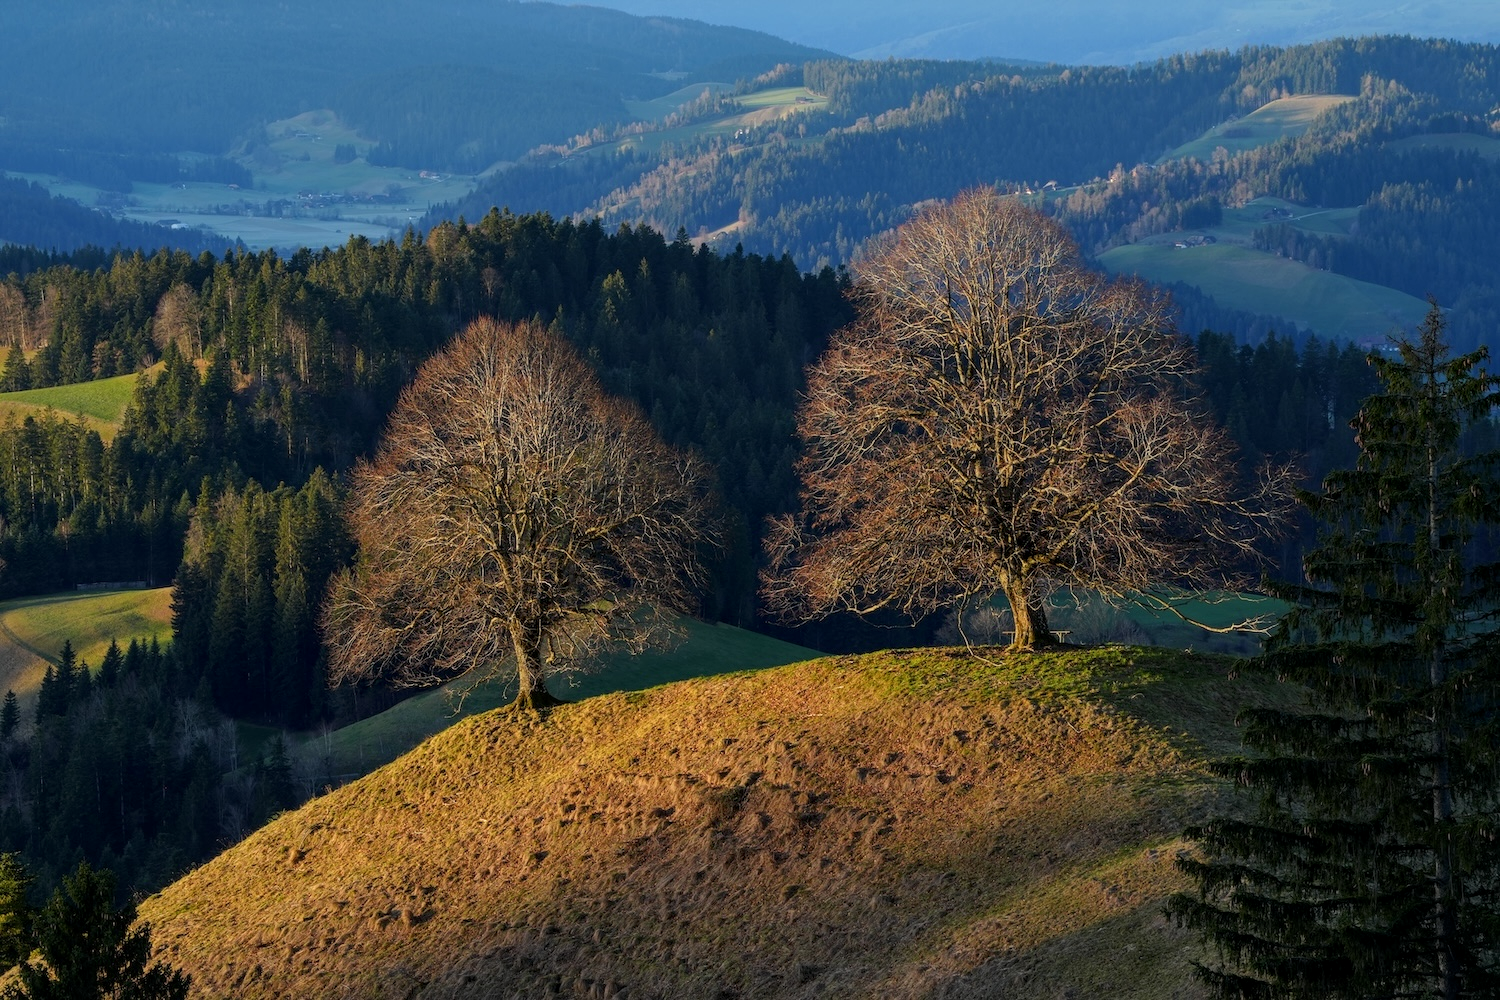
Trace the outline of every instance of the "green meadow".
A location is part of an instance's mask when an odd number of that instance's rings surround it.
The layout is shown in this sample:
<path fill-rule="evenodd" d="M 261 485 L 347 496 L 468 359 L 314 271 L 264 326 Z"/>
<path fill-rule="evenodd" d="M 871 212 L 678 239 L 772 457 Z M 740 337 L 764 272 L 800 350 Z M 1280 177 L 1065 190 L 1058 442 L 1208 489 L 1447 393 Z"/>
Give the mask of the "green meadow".
<path fill-rule="evenodd" d="M 1179 282 L 1195 286 L 1226 307 L 1278 317 L 1327 337 L 1358 339 L 1383 336 L 1419 324 L 1428 309 L 1425 301 L 1393 289 L 1312 268 L 1299 262 L 1227 243 L 1181 248 L 1170 242 L 1152 242 L 1115 247 L 1098 258 L 1110 272 L 1136 275 L 1153 282 L 1169 284 Z"/>
<path fill-rule="evenodd" d="M 1344 95 L 1300 95 L 1272 101 L 1243 117 L 1214 127 L 1202 136 L 1183 145 L 1163 156 L 1163 160 L 1191 158 L 1209 161 L 1217 148 L 1223 148 L 1231 154 L 1261 147 L 1285 137 L 1302 135 L 1320 113 L 1355 98 Z"/>
<path fill-rule="evenodd" d="M 33 700 L 49 663 L 55 664 L 64 641 L 71 641 L 78 658 L 96 669 L 112 640 L 125 647 L 132 638 L 169 642 L 171 634 L 171 587 L 106 591 L 78 591 L 22 598 L 0 603 L 0 688 L 14 690 L 24 705 Z"/>
<path fill-rule="evenodd" d="M 28 416 L 40 416 L 49 409 L 61 414 L 82 417 L 88 427 L 99 432 L 107 444 L 118 430 L 126 408 L 132 399 L 140 372 L 127 375 L 55 387 L 0 393 L 0 420 L 12 418 L 19 421 Z"/>

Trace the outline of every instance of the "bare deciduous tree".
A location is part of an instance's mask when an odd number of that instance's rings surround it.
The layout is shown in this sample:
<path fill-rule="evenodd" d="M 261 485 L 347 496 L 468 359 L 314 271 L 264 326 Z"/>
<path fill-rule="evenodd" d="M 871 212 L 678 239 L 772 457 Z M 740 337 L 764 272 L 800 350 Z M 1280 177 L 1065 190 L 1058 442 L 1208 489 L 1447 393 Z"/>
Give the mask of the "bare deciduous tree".
<path fill-rule="evenodd" d="M 159 350 L 164 350 L 169 343 L 174 343 L 185 358 L 194 359 L 202 357 L 202 318 L 196 295 L 187 285 L 179 283 L 171 287 L 158 303 L 152 330 L 153 341 Z"/>
<path fill-rule="evenodd" d="M 635 407 L 606 395 L 592 372 L 561 338 L 534 324 L 514 326 L 482 318 L 424 366 L 396 406 L 378 455 L 354 472 L 350 503 L 351 529 L 360 546 L 356 566 L 333 580 L 323 619 L 335 681 L 381 675 L 408 687 L 436 683 L 473 670 L 499 672 L 513 665 L 519 684 L 517 706 L 532 708 L 553 702 L 543 680 L 549 671 L 579 667 L 604 646 L 621 643 L 638 648 L 668 632 L 673 610 L 687 608 L 701 579 L 700 549 L 713 541 L 703 468 L 695 458 L 667 447 Z"/>
<path fill-rule="evenodd" d="M 1172 330 L 1165 303 L 1138 282 L 1106 279 L 1087 267 L 1061 225 L 991 190 L 976 190 L 924 211 L 871 252 L 855 273 L 859 321 L 839 333 L 812 372 L 799 420 L 803 514 L 775 522 L 768 537 L 767 598 L 772 608 L 789 617 L 896 607 L 914 616 L 1003 593 L 1014 609 L 1014 649 L 1049 644 L 1044 598 L 1059 587 L 1085 588 L 1116 596 L 1161 585 L 1222 583 L 1222 567 L 1243 564 L 1261 530 L 1282 518 L 1290 500 L 1285 473 L 1268 475 L 1256 496 L 1238 495 L 1232 444 L 1191 392 L 1194 354 Z"/>

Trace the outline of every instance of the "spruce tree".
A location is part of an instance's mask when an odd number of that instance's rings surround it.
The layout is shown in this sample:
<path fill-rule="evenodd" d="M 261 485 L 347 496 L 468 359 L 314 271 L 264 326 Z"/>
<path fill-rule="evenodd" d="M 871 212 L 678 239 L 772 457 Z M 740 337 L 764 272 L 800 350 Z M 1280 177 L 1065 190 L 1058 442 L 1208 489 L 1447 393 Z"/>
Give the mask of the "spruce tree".
<path fill-rule="evenodd" d="M 18 702 L 13 689 L 8 689 L 0 707 L 0 741 L 7 741 L 13 737 L 19 725 L 20 717 Z"/>
<path fill-rule="evenodd" d="M 31 927 L 33 914 L 27 899 L 27 892 L 32 880 L 14 853 L 2 853 L 0 857 L 0 969 L 8 969 L 27 957 L 32 951 Z"/>
<path fill-rule="evenodd" d="M 1464 454 L 1465 428 L 1490 418 L 1500 380 L 1484 372 L 1485 350 L 1450 358 L 1435 304 L 1415 341 L 1398 340 L 1399 358 L 1371 357 L 1382 386 L 1353 420 L 1360 452 L 1355 468 L 1332 473 L 1302 500 L 1321 524 L 1318 543 L 1303 559 L 1308 585 L 1275 588 L 1295 605 L 1272 638 L 1260 664 L 1279 677 L 1304 685 L 1311 697 L 1303 710 L 1261 708 L 1244 713 L 1245 744 L 1254 754 L 1217 765 L 1254 804 L 1188 832 L 1203 851 L 1182 865 L 1198 884 L 1198 894 L 1176 896 L 1168 908 L 1215 947 L 1218 961 L 1198 969 L 1220 997 L 1458 997 L 1496 994 L 1500 930 L 1500 781 L 1500 661 L 1493 642 L 1500 564 L 1488 562 L 1500 516 L 1500 453 Z"/>
<path fill-rule="evenodd" d="M 103 658 L 96 679 L 99 685 L 107 688 L 113 687 L 119 677 L 123 662 L 123 656 L 116 640 L 112 638 Z"/>
<path fill-rule="evenodd" d="M 108 870 L 94 870 L 84 862 L 61 885 L 35 919 L 35 939 L 44 962 L 23 961 L 18 970 L 19 984 L 12 984 L 3 995 L 6 1000 L 79 1000 L 97 997 L 128 997 L 134 1000 L 186 1000 L 190 978 L 162 963 L 151 963 L 150 925 L 134 928 L 135 906 L 128 904 L 117 911 L 114 906 L 115 879 Z"/>
<path fill-rule="evenodd" d="M 46 716 L 65 714 L 67 705 L 65 692 L 62 688 L 56 667 L 49 663 L 46 668 L 40 684 L 35 708 L 36 721 L 39 725 Z"/>

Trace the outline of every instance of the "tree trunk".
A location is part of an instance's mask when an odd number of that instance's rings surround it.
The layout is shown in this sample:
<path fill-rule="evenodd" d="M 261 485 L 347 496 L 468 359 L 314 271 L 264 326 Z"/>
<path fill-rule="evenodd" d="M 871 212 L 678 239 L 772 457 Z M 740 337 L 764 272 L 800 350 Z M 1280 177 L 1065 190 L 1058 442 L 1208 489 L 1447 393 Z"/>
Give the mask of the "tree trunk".
<path fill-rule="evenodd" d="M 1055 644 L 1053 635 L 1049 628 L 1044 603 L 1030 597 L 1023 585 L 1005 587 L 1005 594 L 1012 608 L 1014 625 L 1013 639 L 1010 648 L 1014 650 L 1033 650 Z"/>
<path fill-rule="evenodd" d="M 518 693 L 511 707 L 522 711 L 536 711 L 561 703 L 547 689 L 544 682 L 544 669 L 541 655 L 542 633 L 540 626 L 530 623 L 512 622 L 510 628 L 517 664 Z"/>

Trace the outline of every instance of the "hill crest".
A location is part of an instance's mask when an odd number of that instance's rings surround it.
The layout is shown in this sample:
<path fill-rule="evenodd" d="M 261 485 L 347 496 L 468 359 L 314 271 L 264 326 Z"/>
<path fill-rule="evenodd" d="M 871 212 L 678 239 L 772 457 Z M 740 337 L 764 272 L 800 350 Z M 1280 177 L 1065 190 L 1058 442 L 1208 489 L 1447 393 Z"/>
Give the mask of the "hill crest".
<path fill-rule="evenodd" d="M 1192 995 L 1182 938 L 1163 926 L 1158 900 L 1181 884 L 1172 865 L 1180 831 L 1214 791 L 1196 758 L 1226 739 L 1237 698 L 1258 688 L 1227 677 L 1232 662 L 1165 651 L 1116 647 L 989 661 L 952 649 L 829 659 L 592 699 L 525 721 L 498 711 L 467 720 L 382 769 L 282 817 L 140 906 L 163 956 L 193 973 L 197 996 L 737 996 L 985 996 L 998 989 L 1070 989 L 1072 997 Z"/>

